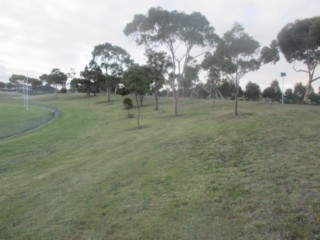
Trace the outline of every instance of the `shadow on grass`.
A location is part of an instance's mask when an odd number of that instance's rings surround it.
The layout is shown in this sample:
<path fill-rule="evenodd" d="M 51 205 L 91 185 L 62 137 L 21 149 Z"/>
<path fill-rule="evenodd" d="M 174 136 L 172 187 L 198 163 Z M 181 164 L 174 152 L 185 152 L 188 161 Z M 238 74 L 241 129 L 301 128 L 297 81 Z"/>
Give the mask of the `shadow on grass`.
<path fill-rule="evenodd" d="M 171 115 L 167 115 L 156 117 L 154 118 L 161 119 L 168 119 L 183 118 L 189 116 L 185 114 L 180 114 L 176 115 L 170 114 Z"/>
<path fill-rule="evenodd" d="M 237 115 L 234 114 L 236 113 L 228 113 L 226 114 L 221 115 L 217 118 L 220 120 L 237 120 L 251 118 L 249 117 L 256 115 L 253 113 L 240 113 Z"/>
<path fill-rule="evenodd" d="M 150 127 L 150 125 L 143 125 L 142 127 L 141 125 L 139 129 L 138 126 L 133 127 L 125 129 L 127 130 L 125 131 L 137 131 L 145 129 Z"/>
<path fill-rule="evenodd" d="M 96 102 L 96 104 L 103 104 L 110 105 L 114 103 L 115 101 L 116 100 L 105 101 L 107 100 L 103 101 Z"/>

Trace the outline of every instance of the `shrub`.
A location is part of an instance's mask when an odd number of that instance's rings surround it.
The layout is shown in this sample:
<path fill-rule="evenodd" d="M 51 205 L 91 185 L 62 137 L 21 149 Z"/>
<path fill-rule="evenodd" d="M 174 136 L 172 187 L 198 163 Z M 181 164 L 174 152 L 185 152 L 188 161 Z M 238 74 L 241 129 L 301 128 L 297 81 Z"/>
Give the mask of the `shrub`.
<path fill-rule="evenodd" d="M 63 88 L 58 92 L 63 93 L 67 93 L 67 89 L 65 88 Z"/>
<path fill-rule="evenodd" d="M 132 117 L 132 114 L 130 114 L 130 110 L 133 106 L 133 103 L 131 98 L 127 97 L 123 99 L 123 103 L 124 107 L 128 112 L 128 118 Z"/>

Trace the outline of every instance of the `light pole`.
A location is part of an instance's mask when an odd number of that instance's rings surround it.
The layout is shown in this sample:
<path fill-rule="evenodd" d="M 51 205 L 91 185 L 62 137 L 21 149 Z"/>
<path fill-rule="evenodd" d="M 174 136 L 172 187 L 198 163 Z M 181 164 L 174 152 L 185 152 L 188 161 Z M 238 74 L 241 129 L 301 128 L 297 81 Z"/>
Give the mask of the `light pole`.
<path fill-rule="evenodd" d="M 281 72 L 282 82 L 282 105 L 284 102 L 284 78 L 286 75 L 286 73 L 285 72 Z"/>

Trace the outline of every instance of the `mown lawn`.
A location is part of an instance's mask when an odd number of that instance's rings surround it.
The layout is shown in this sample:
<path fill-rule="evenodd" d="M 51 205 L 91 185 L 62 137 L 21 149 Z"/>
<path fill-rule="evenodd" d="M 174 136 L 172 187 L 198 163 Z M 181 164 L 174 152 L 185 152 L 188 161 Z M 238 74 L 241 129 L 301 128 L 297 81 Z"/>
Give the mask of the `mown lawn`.
<path fill-rule="evenodd" d="M 28 108 L 25 108 L 22 100 L 22 96 L 15 94 L 6 94 L 0 93 L 0 139 L 9 136 L 14 135 L 26 131 L 33 120 L 35 121 L 39 118 L 50 114 L 50 109 L 42 108 L 38 106 L 34 106 L 31 104 L 28 105 Z"/>
<path fill-rule="evenodd" d="M 214 108 L 209 100 L 180 99 L 179 116 L 173 118 L 171 99 L 160 98 L 160 111 L 154 111 L 153 98 L 147 98 L 141 116 L 142 128 L 138 130 L 135 118 L 127 119 L 121 103 L 121 97 L 114 97 L 113 103 L 107 104 L 104 96 L 88 98 L 82 95 L 39 97 L 32 99 L 44 104 L 55 105 L 60 108 L 60 116 L 53 123 L 21 137 L 0 141 L 0 239 L 320 239 L 320 177 L 319 120 L 320 108 L 309 106 L 240 102 L 239 117 L 233 116 L 233 102 L 217 101 Z"/>

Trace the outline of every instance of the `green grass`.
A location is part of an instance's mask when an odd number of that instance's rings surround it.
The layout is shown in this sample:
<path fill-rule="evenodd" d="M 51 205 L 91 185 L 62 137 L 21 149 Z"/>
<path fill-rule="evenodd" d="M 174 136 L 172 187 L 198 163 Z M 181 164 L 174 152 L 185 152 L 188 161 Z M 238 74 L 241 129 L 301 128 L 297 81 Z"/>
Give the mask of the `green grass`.
<path fill-rule="evenodd" d="M 32 99 L 50 105 L 57 105 L 60 109 L 59 118 L 51 124 L 18 138 L 0 141 L 0 239 L 320 239 L 320 191 L 319 108 L 309 106 L 266 104 L 240 101 L 239 117 L 233 116 L 233 102 L 218 101 L 213 108 L 210 101 L 181 99 L 179 105 L 179 116 L 173 118 L 171 99 L 160 98 L 160 111 L 154 111 L 153 98 L 147 98 L 141 114 L 142 129 L 138 130 L 136 118 L 128 119 L 119 97 L 115 97 L 113 103 L 107 104 L 104 96 L 88 98 L 80 95 L 39 97 Z"/>
<path fill-rule="evenodd" d="M 0 138 L 15 135 L 20 133 L 31 129 L 37 126 L 36 122 L 40 119 L 52 113 L 49 109 L 29 104 L 27 110 L 23 105 L 21 98 L 21 96 L 12 94 L 0 94 Z M 38 124 L 41 125 L 41 123 Z"/>
<path fill-rule="evenodd" d="M 12 124 L 17 122 L 24 121 L 39 117 L 48 113 L 48 109 L 31 106 L 30 107 L 29 105 L 27 110 L 24 108 L 22 104 L 21 105 L 9 103 L 1 103 L 0 101 L 0 110 L 1 114 L 0 123 L 0 127 L 10 127 L 11 125 Z"/>

